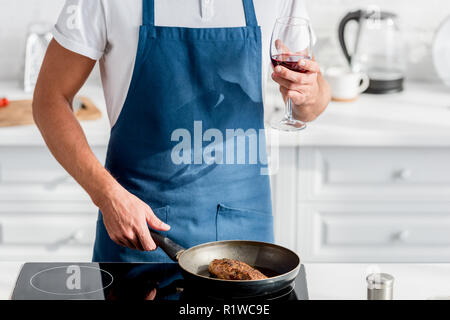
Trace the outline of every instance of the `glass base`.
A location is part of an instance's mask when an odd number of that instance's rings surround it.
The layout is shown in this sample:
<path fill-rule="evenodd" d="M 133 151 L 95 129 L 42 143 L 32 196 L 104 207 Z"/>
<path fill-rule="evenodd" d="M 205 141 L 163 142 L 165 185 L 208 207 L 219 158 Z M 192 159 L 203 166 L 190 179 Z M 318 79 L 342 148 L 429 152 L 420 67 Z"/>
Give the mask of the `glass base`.
<path fill-rule="evenodd" d="M 280 121 L 272 121 L 270 124 L 272 128 L 282 131 L 294 132 L 304 130 L 307 126 L 307 124 L 301 121 L 293 119 L 289 119 L 285 118 Z"/>

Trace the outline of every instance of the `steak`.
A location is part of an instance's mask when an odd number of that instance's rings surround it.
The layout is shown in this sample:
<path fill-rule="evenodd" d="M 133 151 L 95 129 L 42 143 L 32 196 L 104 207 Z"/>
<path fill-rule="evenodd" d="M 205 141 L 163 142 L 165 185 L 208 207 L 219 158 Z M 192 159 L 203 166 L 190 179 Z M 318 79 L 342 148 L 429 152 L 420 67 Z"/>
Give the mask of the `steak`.
<path fill-rule="evenodd" d="M 245 263 L 237 260 L 229 259 L 214 259 L 209 265 L 208 269 L 210 273 L 219 279 L 228 280 L 261 280 L 269 278 L 259 271 Z"/>

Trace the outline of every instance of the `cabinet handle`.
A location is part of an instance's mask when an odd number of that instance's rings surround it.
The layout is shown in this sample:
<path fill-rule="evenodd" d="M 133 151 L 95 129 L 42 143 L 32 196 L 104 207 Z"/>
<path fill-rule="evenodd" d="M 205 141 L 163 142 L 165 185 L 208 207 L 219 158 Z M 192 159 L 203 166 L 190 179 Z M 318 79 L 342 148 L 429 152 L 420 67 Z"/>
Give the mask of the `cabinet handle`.
<path fill-rule="evenodd" d="M 395 234 L 394 235 L 393 239 L 396 241 L 405 243 L 408 239 L 410 235 L 410 234 L 409 230 L 403 230 L 401 231 L 400 231 Z"/>
<path fill-rule="evenodd" d="M 70 243 L 80 243 L 83 239 L 85 235 L 85 232 L 81 229 L 76 231 L 67 237 L 56 241 L 53 243 L 46 246 L 47 249 L 51 251 L 55 251 L 57 250 L 61 247 Z"/>
<path fill-rule="evenodd" d="M 79 242 L 83 240 L 85 236 L 85 232 L 83 230 L 79 230 L 77 231 L 72 235 L 72 239 L 73 241 L 78 243 Z"/>
<path fill-rule="evenodd" d="M 53 179 L 53 180 L 46 183 L 44 187 L 45 187 L 45 189 L 52 191 L 58 188 L 58 186 L 67 182 L 71 177 L 71 176 L 67 174 L 57 178 Z"/>
<path fill-rule="evenodd" d="M 404 181 L 408 180 L 412 175 L 412 171 L 408 169 L 400 169 L 402 170 L 395 171 L 393 175 L 393 177 L 395 180 Z"/>

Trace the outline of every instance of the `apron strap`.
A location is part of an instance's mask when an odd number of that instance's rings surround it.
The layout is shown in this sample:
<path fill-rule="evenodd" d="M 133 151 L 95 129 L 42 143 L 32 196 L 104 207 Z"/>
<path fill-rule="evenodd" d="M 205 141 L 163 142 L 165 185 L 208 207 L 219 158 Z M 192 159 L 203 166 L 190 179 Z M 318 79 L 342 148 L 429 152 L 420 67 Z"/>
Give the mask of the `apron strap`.
<path fill-rule="evenodd" d="M 155 25 L 155 7 L 154 0 L 143 0 L 143 25 Z M 243 0 L 243 4 L 245 13 L 246 22 L 247 26 L 258 26 L 258 24 L 256 16 L 254 7 L 253 0 Z"/>
<path fill-rule="evenodd" d="M 154 0 L 143 0 L 143 25 L 149 25 L 154 26 L 155 22 L 155 14 L 154 10 L 155 6 L 154 4 Z"/>
<path fill-rule="evenodd" d="M 244 9 L 245 13 L 246 21 L 247 26 L 253 26 L 251 27 L 258 26 L 258 24 L 256 16 L 254 7 L 253 0 L 243 0 Z"/>

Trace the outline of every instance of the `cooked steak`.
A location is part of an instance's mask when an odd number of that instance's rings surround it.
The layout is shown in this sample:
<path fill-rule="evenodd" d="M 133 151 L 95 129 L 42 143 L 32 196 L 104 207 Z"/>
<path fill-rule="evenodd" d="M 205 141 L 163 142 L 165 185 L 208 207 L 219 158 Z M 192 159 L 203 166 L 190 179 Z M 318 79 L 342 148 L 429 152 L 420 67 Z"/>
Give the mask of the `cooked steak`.
<path fill-rule="evenodd" d="M 211 274 L 220 279 L 229 280 L 258 280 L 267 279 L 267 277 L 259 271 L 251 267 L 247 264 L 243 262 L 237 260 L 227 259 L 214 259 L 209 265 L 208 269 Z"/>

